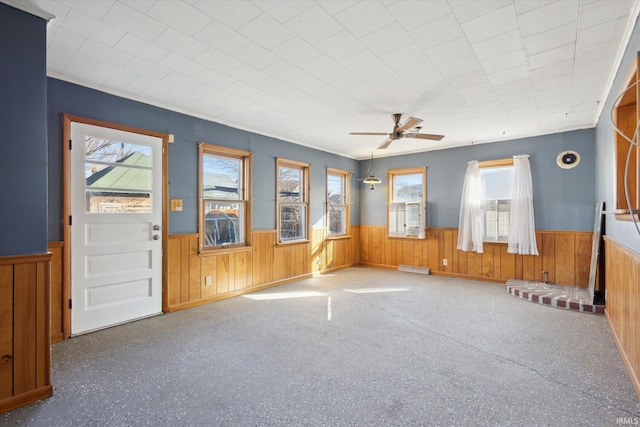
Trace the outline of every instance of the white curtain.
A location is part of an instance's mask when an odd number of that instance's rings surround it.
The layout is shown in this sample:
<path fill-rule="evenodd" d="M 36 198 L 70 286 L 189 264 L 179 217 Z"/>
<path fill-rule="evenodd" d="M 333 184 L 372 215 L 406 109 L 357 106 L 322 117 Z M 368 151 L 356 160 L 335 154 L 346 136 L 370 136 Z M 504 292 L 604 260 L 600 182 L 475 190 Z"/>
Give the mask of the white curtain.
<path fill-rule="evenodd" d="M 532 185 L 530 166 L 528 155 L 522 155 L 520 156 L 514 156 L 514 180 L 510 212 L 510 225 L 507 252 L 512 253 L 526 255 L 538 255 L 535 232 Z"/>
<path fill-rule="evenodd" d="M 474 251 L 479 253 L 483 253 L 483 244 L 482 233 L 483 235 L 481 206 L 482 194 L 479 166 L 477 161 L 469 161 L 467 169 L 461 199 L 457 249 L 465 251 Z"/>

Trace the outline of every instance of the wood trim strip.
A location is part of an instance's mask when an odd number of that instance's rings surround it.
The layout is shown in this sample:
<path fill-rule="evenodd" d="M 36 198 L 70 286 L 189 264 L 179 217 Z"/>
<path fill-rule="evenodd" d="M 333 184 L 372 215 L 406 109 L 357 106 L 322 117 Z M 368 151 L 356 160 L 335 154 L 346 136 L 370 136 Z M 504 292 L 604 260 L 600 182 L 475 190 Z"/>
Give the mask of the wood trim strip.
<path fill-rule="evenodd" d="M 0 400 L 0 414 L 37 401 L 44 399 L 53 395 L 53 386 L 50 384 L 9 398 Z"/>
<path fill-rule="evenodd" d="M 483 161 L 479 161 L 478 163 L 478 167 L 481 168 L 489 168 L 498 167 L 513 166 L 514 163 L 513 158 L 505 158 L 501 159 L 489 160 Z"/>
<path fill-rule="evenodd" d="M 45 253 L 7 256 L 0 257 L 0 265 L 11 265 L 28 264 L 42 262 L 46 262 L 50 261 L 52 254 L 49 252 Z"/>

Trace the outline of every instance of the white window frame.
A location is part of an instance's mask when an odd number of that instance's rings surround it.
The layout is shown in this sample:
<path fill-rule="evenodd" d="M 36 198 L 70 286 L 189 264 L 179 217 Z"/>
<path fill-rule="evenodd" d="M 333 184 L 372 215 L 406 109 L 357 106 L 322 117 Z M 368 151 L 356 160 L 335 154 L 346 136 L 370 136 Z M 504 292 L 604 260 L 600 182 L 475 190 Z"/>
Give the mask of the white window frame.
<path fill-rule="evenodd" d="M 509 237 L 510 215 L 511 199 L 484 199 L 481 201 L 482 223 L 482 230 L 483 242 L 496 243 L 507 243 Z M 477 162 L 481 172 L 480 176 L 482 181 L 482 170 L 513 167 L 513 157 L 507 159 L 503 159 Z M 487 226 L 487 213 L 495 213 L 495 224 L 491 227 Z M 488 234 L 489 229 L 494 229 L 496 232 L 491 235 Z M 506 211 L 500 211 L 501 206 L 507 206 Z M 484 180 L 481 185 L 484 189 Z M 507 223 L 504 224 L 505 219 Z"/>
<path fill-rule="evenodd" d="M 310 179 L 310 163 L 278 158 L 276 160 L 276 213 L 277 219 L 276 223 L 278 244 L 285 244 L 305 242 L 309 241 L 310 229 L 310 211 L 309 207 Z M 281 201 L 280 172 L 280 168 L 286 168 L 297 169 L 301 171 L 300 196 L 300 201 Z M 287 229 L 283 225 L 283 221 L 286 221 L 287 215 L 283 215 L 283 210 L 289 207 L 296 207 L 304 212 L 299 220 L 304 223 L 301 228 L 301 236 L 297 236 L 293 238 L 288 238 L 282 234 Z"/>
<path fill-rule="evenodd" d="M 389 237 L 400 238 L 425 239 L 426 232 L 426 167 L 414 167 L 387 171 L 388 192 L 387 195 L 387 228 Z M 396 200 L 395 181 L 396 178 L 404 175 L 421 175 L 422 186 L 421 190 L 422 196 L 414 200 L 406 201 Z"/>
<path fill-rule="evenodd" d="M 350 235 L 350 193 L 351 173 L 348 171 L 327 167 L 326 173 L 327 189 L 326 212 L 326 228 L 328 238 L 344 237 Z M 338 203 L 332 203 L 329 198 L 329 176 L 340 177 L 342 189 L 342 200 Z M 342 212 L 342 232 L 332 232 L 331 227 L 331 212 L 335 209 Z"/>
<path fill-rule="evenodd" d="M 251 152 L 204 143 L 200 142 L 198 148 L 198 189 L 199 207 L 198 211 L 199 229 L 199 249 L 201 253 L 208 252 L 218 251 L 222 249 L 247 246 L 251 246 L 251 197 L 252 163 L 253 155 Z M 212 155 L 240 161 L 241 166 L 238 199 L 217 199 L 204 196 L 204 155 Z M 238 221 L 240 240 L 235 243 L 225 243 L 218 245 L 206 245 L 206 216 L 205 209 L 208 202 L 219 203 L 237 203 L 243 205 L 243 215 L 242 219 Z"/>

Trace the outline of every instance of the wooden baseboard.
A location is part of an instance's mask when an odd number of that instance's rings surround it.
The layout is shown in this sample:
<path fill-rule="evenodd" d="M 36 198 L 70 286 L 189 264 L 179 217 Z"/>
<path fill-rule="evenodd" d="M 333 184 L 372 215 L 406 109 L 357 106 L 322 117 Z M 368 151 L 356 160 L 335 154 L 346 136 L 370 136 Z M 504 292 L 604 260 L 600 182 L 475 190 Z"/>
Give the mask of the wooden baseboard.
<path fill-rule="evenodd" d="M 19 395 L 0 400 L 0 414 L 34 402 L 51 396 L 53 393 L 53 389 L 52 385 L 48 385 L 28 391 Z"/>
<path fill-rule="evenodd" d="M 221 300 L 243 295 L 277 286 L 298 280 L 313 277 L 313 273 L 309 273 L 297 276 L 272 282 L 263 285 L 247 288 L 200 300 L 180 304 L 176 304 L 168 307 L 168 312 L 173 312 Z"/>
<path fill-rule="evenodd" d="M 627 355 L 620 339 L 610 318 L 608 310 L 605 307 L 605 312 L 604 312 L 607 323 L 613 339 L 622 360 L 625 366 L 630 378 L 635 391 L 640 400 L 640 382 L 637 374 L 634 370 L 632 365 Z"/>
<path fill-rule="evenodd" d="M 441 276 L 458 278 L 470 280 L 481 281 L 495 283 L 505 284 L 506 280 L 499 279 L 480 276 L 476 276 L 457 273 L 453 273 L 433 270 L 431 270 L 430 273 L 435 276 Z"/>
<path fill-rule="evenodd" d="M 358 265 L 368 266 L 376 268 L 379 268 L 393 270 L 398 270 L 398 266 L 382 264 L 370 263 L 364 262 L 360 262 Z"/>
<path fill-rule="evenodd" d="M 64 338 L 64 336 L 62 332 L 58 332 L 56 333 L 52 333 L 51 336 L 51 343 L 55 343 L 63 340 Z"/>

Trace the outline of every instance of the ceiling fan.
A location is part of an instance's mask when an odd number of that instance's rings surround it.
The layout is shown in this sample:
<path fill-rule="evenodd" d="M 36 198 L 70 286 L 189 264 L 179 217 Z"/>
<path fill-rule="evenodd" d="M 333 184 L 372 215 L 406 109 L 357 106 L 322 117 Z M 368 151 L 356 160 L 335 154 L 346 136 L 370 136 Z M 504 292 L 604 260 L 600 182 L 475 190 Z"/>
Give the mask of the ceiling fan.
<path fill-rule="evenodd" d="M 349 135 L 377 135 L 389 137 L 381 144 L 376 148 L 383 149 L 387 148 L 392 141 L 404 138 L 412 138 L 439 141 L 444 138 L 444 135 L 426 134 L 419 133 L 421 128 L 417 126 L 424 120 L 410 116 L 401 126 L 400 123 L 401 114 L 397 113 L 392 115 L 392 119 L 394 120 L 394 127 L 392 133 L 351 132 Z"/>

